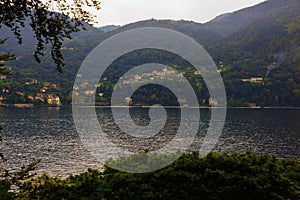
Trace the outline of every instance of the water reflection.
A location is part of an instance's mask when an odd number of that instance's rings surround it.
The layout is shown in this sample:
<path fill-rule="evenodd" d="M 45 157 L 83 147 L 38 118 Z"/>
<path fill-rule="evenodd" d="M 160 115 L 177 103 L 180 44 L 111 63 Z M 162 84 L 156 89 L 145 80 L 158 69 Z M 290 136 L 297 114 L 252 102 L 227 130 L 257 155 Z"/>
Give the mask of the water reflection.
<path fill-rule="evenodd" d="M 36 160 L 41 159 L 42 161 L 38 168 L 40 172 L 44 171 L 53 175 L 64 176 L 85 171 L 88 167 L 95 168 L 101 168 L 102 163 L 91 156 L 89 152 L 83 146 L 74 126 L 72 115 L 72 111 L 70 107 L 63 107 L 59 108 L 0 108 L 0 121 L 3 128 L 3 141 L 0 146 L 0 151 L 5 153 L 5 155 L 8 159 L 7 166 L 11 168 L 15 168 L 19 166 Z M 258 153 L 268 153 L 276 155 L 280 157 L 289 157 L 300 158 L 300 124 L 298 119 L 300 115 L 300 109 L 228 109 L 227 117 L 224 129 L 222 135 L 213 151 L 222 152 L 244 151 L 249 150 Z M 142 139 L 129 136 L 123 133 L 115 123 L 109 109 L 97 109 L 98 118 L 102 128 L 108 135 L 109 139 L 120 147 L 133 152 L 141 151 L 145 149 L 154 150 L 159 149 L 171 141 L 174 137 L 179 125 L 180 109 L 167 109 L 168 120 L 163 129 L 157 134 L 149 138 Z M 202 141 L 208 127 L 210 117 L 210 113 L 209 109 L 201 109 L 201 122 L 199 122 L 199 130 L 197 136 L 194 141 L 189 150 L 199 150 Z M 130 114 L 136 124 L 146 126 L 149 122 L 148 109 L 133 109 Z M 194 119 L 192 113 L 186 120 L 189 121 Z"/>

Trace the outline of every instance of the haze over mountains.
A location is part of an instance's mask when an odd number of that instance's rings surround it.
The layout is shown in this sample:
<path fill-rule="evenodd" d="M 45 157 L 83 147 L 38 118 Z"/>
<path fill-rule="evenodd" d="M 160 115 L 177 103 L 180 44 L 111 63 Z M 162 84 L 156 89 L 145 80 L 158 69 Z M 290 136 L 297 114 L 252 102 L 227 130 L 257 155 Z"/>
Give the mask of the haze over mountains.
<path fill-rule="evenodd" d="M 111 26 L 100 28 L 88 27 L 88 31 L 84 31 L 74 34 L 73 40 L 65 41 L 63 51 L 65 58 L 66 66 L 61 74 L 55 70 L 55 64 L 51 61 L 50 56 L 46 56 L 40 64 L 36 63 L 32 55 L 35 45 L 31 31 L 27 29 L 23 29 L 24 44 L 19 46 L 14 42 L 12 34 L 5 28 L 1 29 L 1 38 L 10 38 L 5 44 L 0 46 L 0 51 L 9 51 L 16 54 L 18 59 L 11 63 L 15 74 L 14 77 L 16 83 L 18 80 L 34 78 L 43 81 L 54 82 L 61 86 L 59 87 L 65 88 L 65 94 L 72 89 L 73 82 L 77 71 L 81 63 L 90 51 L 102 41 L 112 35 L 127 30 L 140 27 L 160 27 L 169 28 L 183 33 L 193 38 L 205 47 L 217 64 L 223 65 L 222 75 L 227 86 L 230 98 L 242 100 L 257 93 L 259 88 L 248 88 L 249 92 L 241 95 L 238 88 L 234 89 L 231 84 L 238 79 L 244 79 L 254 77 L 270 78 L 263 85 L 271 84 L 270 88 L 266 88 L 270 93 L 268 98 L 274 97 L 274 102 L 277 95 L 277 101 L 274 105 L 295 105 L 300 106 L 300 32 L 300 4 L 299 0 L 268 0 L 258 5 L 228 14 L 224 14 L 205 24 L 201 24 L 189 21 L 155 20 L 153 19 L 129 24 L 121 27 L 117 26 Z M 279 91 L 272 91 L 272 88 L 289 84 L 289 92 L 282 92 L 286 87 Z M 273 100 L 267 100 L 262 98 L 251 100 L 257 104 L 263 101 L 270 102 Z M 270 103 L 265 103 L 262 105 L 270 105 Z M 126 65 L 126 61 L 122 62 Z"/>

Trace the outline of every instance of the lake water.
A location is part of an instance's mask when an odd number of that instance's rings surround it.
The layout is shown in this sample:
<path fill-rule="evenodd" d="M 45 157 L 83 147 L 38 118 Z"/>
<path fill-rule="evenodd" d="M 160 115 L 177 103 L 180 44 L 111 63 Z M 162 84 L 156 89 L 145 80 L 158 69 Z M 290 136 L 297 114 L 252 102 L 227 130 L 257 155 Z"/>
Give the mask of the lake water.
<path fill-rule="evenodd" d="M 53 107 L 21 108 L 8 108 L 0 107 L 0 123 L 3 128 L 2 135 L 2 142 L 0 145 L 0 151 L 4 153 L 8 161 L 5 166 L 14 169 L 20 166 L 41 159 L 38 172 L 46 172 L 56 176 L 65 176 L 86 171 L 89 168 L 101 168 L 102 163 L 94 158 L 85 148 L 81 141 L 74 124 L 71 107 L 65 107 L 57 108 Z M 227 119 L 221 136 L 213 151 L 218 152 L 232 152 L 236 151 L 243 152 L 249 150 L 261 154 L 267 153 L 275 155 L 282 158 L 300 158 L 300 109 L 248 109 L 232 108 L 227 110 Z M 117 127 L 111 115 L 110 109 L 96 109 L 98 118 L 102 127 L 108 134 L 110 139 L 115 143 L 119 143 L 119 146 L 128 150 L 135 152 L 145 149 L 155 150 L 160 148 L 173 139 L 179 123 L 180 109 L 167 109 L 168 117 L 167 124 L 160 135 L 147 139 L 139 140 L 141 139 L 127 138 Z M 210 109 L 200 109 L 201 117 L 201 121 L 197 136 L 189 150 L 199 150 L 203 137 L 206 133 L 210 118 Z M 149 122 L 148 109 L 132 109 L 131 115 L 136 123 L 142 125 L 147 125 Z M 186 120 L 193 120 L 192 116 Z"/>

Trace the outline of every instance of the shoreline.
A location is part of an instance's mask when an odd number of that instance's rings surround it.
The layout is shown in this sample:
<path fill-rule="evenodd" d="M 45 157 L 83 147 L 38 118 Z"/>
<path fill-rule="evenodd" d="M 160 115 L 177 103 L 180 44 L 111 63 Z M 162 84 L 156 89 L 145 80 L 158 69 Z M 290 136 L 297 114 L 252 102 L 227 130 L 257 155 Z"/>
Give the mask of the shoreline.
<path fill-rule="evenodd" d="M 151 108 L 158 109 L 163 107 L 167 109 L 210 109 L 214 108 L 216 109 L 220 108 L 235 109 L 300 109 L 300 107 L 281 106 L 269 107 L 271 106 L 263 107 L 229 107 L 231 106 L 225 107 L 219 107 L 199 106 L 110 106 L 90 105 L 78 105 L 75 107 L 86 108 L 118 108 L 123 109 L 128 108 L 133 109 L 137 108 L 138 109 L 147 109 Z M 25 104 L 0 104 L 0 108 L 3 107 L 23 108 L 53 108 L 68 107 L 72 107 L 72 105 L 62 105 L 58 106 L 50 105 L 43 105 Z"/>

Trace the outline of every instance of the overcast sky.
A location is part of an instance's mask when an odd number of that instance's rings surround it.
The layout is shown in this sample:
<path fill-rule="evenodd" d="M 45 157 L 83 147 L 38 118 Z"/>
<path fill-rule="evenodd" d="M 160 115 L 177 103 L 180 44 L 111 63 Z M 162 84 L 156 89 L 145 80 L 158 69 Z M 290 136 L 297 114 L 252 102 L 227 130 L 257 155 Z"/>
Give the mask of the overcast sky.
<path fill-rule="evenodd" d="M 96 26 L 112 25 L 110 24 L 119 25 L 124 25 L 129 23 L 153 18 L 158 19 L 168 19 L 181 20 L 179 19 L 190 20 L 202 23 L 209 21 L 215 17 L 221 14 L 234 11 L 257 4 L 265 0 L 101 0 L 101 5 L 102 9 L 99 11 L 98 18 L 99 24 Z"/>

